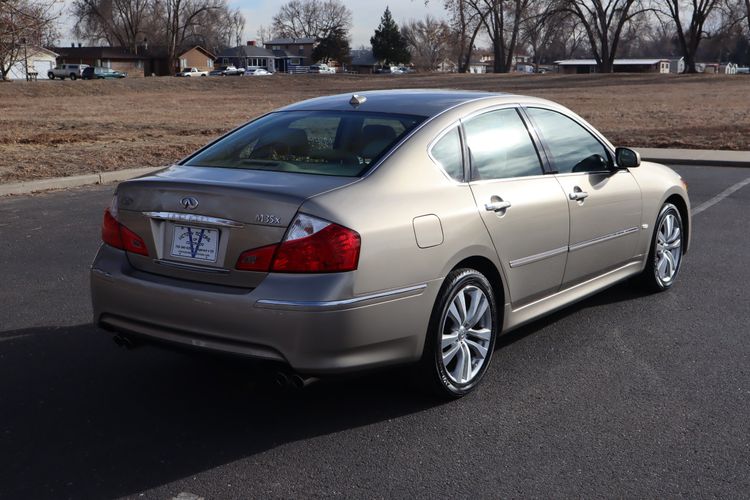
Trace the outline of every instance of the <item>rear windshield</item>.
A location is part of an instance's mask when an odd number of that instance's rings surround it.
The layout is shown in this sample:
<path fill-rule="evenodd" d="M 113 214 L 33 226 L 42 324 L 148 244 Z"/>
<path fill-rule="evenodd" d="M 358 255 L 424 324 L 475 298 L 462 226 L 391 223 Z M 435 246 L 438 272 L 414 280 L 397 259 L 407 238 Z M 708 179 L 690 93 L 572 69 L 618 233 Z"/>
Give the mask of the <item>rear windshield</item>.
<path fill-rule="evenodd" d="M 189 166 L 236 168 L 353 177 L 361 176 L 376 160 L 425 119 L 421 116 L 362 112 L 353 111 L 284 111 L 272 113 L 252 122 L 217 142 L 184 162 Z"/>

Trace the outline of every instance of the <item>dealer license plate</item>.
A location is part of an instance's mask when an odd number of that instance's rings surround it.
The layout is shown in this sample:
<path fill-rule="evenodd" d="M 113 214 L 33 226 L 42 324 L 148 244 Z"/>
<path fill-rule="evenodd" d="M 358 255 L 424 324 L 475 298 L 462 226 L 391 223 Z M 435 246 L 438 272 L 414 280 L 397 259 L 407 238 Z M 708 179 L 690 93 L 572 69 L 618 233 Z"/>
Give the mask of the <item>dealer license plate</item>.
<path fill-rule="evenodd" d="M 216 262 L 219 237 L 219 230 L 213 229 L 175 225 L 171 251 L 171 256 L 193 259 L 208 262 Z"/>

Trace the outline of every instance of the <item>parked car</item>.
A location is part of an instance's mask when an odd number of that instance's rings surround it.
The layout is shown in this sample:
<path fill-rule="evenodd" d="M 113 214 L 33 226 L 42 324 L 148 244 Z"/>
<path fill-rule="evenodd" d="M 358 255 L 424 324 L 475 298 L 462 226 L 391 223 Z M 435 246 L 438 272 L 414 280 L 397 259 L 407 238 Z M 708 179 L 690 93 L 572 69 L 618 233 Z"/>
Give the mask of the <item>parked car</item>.
<path fill-rule="evenodd" d="M 83 64 L 63 64 L 57 66 L 48 72 L 48 78 L 51 80 L 58 78 L 62 79 L 69 78 L 72 80 L 82 77 L 84 70 L 90 66 Z"/>
<path fill-rule="evenodd" d="M 272 74 L 267 70 L 263 68 L 253 67 L 249 67 L 244 71 L 244 76 L 264 76 Z"/>
<path fill-rule="evenodd" d="M 186 67 L 174 75 L 180 77 L 185 77 L 208 76 L 208 71 L 202 71 L 197 68 L 193 67 Z"/>
<path fill-rule="evenodd" d="M 127 73 L 118 71 L 110 68 L 100 67 L 96 67 L 88 66 L 83 70 L 82 75 L 82 79 L 116 79 L 125 78 L 127 75 Z"/>
<path fill-rule="evenodd" d="M 329 74 L 335 74 L 335 68 L 330 67 L 326 64 L 321 63 L 321 64 L 310 65 L 308 72 L 310 73 Z"/>
<path fill-rule="evenodd" d="M 629 278 L 637 278 L 648 290 L 665 291 L 675 284 L 692 231 L 688 193 L 680 175 L 662 165 L 641 161 L 637 151 L 616 147 L 577 114 L 551 101 L 523 96 L 464 91 L 404 90 L 320 97 L 272 111 L 231 132 L 163 171 L 121 183 L 104 215 L 101 246 L 90 271 L 95 325 L 117 333 L 118 344 L 158 341 L 272 361 L 303 378 L 414 362 L 419 376 L 441 395 L 452 399 L 469 393 L 485 376 L 499 335 Z"/>
<path fill-rule="evenodd" d="M 230 65 L 231 66 L 221 66 L 209 72 L 209 76 L 233 76 L 242 75 L 244 71 L 240 72 L 240 70 L 234 66 Z"/>

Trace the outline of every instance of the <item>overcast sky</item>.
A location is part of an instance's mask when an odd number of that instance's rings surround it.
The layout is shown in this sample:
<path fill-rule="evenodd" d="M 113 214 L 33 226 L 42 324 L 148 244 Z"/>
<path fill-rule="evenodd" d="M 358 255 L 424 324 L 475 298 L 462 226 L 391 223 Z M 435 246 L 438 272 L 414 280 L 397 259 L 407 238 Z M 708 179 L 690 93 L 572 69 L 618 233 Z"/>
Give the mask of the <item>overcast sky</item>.
<path fill-rule="evenodd" d="M 442 0 L 430 0 L 426 6 L 424 0 L 393 0 L 389 1 L 373 0 L 343 0 L 344 4 L 352 11 L 351 47 L 356 49 L 361 45 L 370 46 L 369 41 L 379 23 L 386 6 L 390 7 L 394 20 L 400 25 L 411 19 L 423 19 L 428 13 L 437 18 L 443 19 L 447 16 L 442 6 Z M 274 15 L 285 2 L 284 0 L 229 0 L 230 6 L 240 9 L 246 19 L 245 40 L 254 40 L 258 38 L 257 31 L 260 26 L 270 26 Z M 67 17 L 60 42 L 65 45 L 74 41 L 70 32 L 73 23 Z M 66 4 L 72 3 L 68 0 Z"/>
<path fill-rule="evenodd" d="M 352 12 L 351 46 L 356 49 L 361 45 L 370 45 L 369 40 L 379 23 L 386 6 L 390 7 L 394 19 L 399 25 L 411 19 L 423 19 L 427 13 L 439 18 L 445 18 L 445 12 L 442 6 L 442 0 L 431 0 L 426 6 L 424 0 L 394 0 L 390 1 L 372 0 L 343 0 L 343 2 Z M 240 8 L 246 19 L 246 39 L 251 40 L 257 38 L 257 31 L 260 25 L 269 26 L 274 15 L 285 2 L 281 0 L 230 0 L 230 6 Z"/>

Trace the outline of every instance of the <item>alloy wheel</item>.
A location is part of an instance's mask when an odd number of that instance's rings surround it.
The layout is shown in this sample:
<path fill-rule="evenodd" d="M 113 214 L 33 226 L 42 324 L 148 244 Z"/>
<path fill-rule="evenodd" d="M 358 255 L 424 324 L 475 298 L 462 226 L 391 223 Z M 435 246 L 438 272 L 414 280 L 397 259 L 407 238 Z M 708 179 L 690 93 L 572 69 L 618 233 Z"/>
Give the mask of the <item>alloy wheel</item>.
<path fill-rule="evenodd" d="M 447 375 L 454 383 L 462 385 L 470 383 L 480 371 L 488 358 L 488 350 L 491 344 L 492 336 L 492 313 L 487 295 L 475 285 L 467 285 L 462 288 L 453 296 L 449 305 L 445 310 L 441 323 L 441 361 Z"/>

